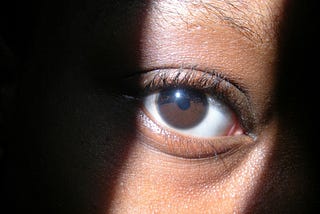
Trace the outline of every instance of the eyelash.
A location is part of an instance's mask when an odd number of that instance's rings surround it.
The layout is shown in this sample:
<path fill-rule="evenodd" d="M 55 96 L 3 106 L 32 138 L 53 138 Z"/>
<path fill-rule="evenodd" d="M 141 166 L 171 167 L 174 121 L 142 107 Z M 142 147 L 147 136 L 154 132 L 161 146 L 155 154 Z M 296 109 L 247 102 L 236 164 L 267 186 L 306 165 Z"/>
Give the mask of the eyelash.
<path fill-rule="evenodd" d="M 138 106 L 137 119 L 137 133 L 140 139 L 139 141 L 147 147 L 172 156 L 190 159 L 199 159 L 214 157 L 226 157 L 226 155 L 241 154 L 235 151 L 241 148 L 245 149 L 255 141 L 255 120 L 253 111 L 251 109 L 251 103 L 249 98 L 242 88 L 230 81 L 222 75 L 216 72 L 191 69 L 177 68 L 163 68 L 136 74 L 126 78 L 121 83 L 122 94 L 124 98 L 130 102 L 134 102 Z M 210 138 L 192 137 L 175 133 L 163 127 L 153 120 L 145 109 L 144 102 L 146 97 L 155 93 L 158 93 L 165 90 L 177 89 L 182 88 L 194 90 L 216 98 L 221 102 L 225 103 L 236 115 L 238 124 L 241 128 L 243 134 L 232 136 L 219 136 Z"/>
<path fill-rule="evenodd" d="M 250 112 L 250 102 L 247 94 L 236 85 L 228 80 L 220 74 L 208 72 L 185 69 L 160 69 L 141 74 L 145 77 L 140 78 L 145 80 L 142 84 L 142 89 L 143 93 L 138 96 L 140 97 L 144 97 L 150 94 L 166 89 L 172 89 L 180 87 L 197 90 L 216 97 L 230 107 L 236 114 L 243 129 L 247 135 L 251 135 L 255 126 L 254 125 L 254 120 Z"/>

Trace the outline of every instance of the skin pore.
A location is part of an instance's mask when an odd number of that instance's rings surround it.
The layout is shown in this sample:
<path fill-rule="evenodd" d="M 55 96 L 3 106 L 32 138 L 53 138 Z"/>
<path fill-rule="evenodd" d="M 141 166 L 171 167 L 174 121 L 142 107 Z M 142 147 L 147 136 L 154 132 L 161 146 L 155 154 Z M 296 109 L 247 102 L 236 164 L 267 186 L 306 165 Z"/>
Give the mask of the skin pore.
<path fill-rule="evenodd" d="M 295 129 L 287 128 L 292 125 L 284 122 L 277 105 L 280 67 L 280 36 L 287 4 L 286 0 L 145 0 L 129 0 L 90 1 L 69 0 L 65 1 L 41 1 L 33 14 L 37 17 L 30 34 L 30 40 L 19 72 L 13 109 L 7 123 L 10 142 L 4 151 L 7 167 L 5 180 L 11 184 L 4 187 L 8 199 L 8 207 L 22 213 L 88 213 L 93 214 L 116 213 L 299 213 L 303 209 L 309 175 L 304 163 Z M 167 94 L 178 89 L 183 89 L 189 93 L 192 107 L 208 102 L 215 113 L 221 113 L 228 119 L 212 120 L 200 129 L 227 124 L 221 132 L 203 137 L 203 131 L 185 131 L 166 124 L 159 112 L 159 98 L 162 94 L 164 103 L 170 101 Z M 211 106 L 219 106 L 217 110 Z"/>

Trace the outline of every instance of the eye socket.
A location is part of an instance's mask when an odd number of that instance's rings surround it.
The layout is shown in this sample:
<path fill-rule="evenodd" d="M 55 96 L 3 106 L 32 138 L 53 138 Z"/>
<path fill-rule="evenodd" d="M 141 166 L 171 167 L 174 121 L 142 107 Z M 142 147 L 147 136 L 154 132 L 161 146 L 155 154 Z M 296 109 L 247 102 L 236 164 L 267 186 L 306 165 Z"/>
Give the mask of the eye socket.
<path fill-rule="evenodd" d="M 239 148 L 249 148 L 244 145 L 252 145 L 255 139 L 254 134 L 255 121 L 253 115 L 250 102 L 246 94 L 235 85 L 221 76 L 214 73 L 195 70 L 193 69 L 160 69 L 147 72 L 139 75 L 140 91 L 142 90 L 143 94 L 133 95 L 143 102 L 137 118 L 139 141 L 148 147 L 173 156 L 190 159 L 198 159 L 216 157 L 229 154 L 242 153 L 234 152 Z"/>
<path fill-rule="evenodd" d="M 238 135 L 244 133 L 238 124 L 236 116 L 230 108 L 224 103 L 215 97 L 194 89 L 178 88 L 173 88 L 171 89 L 167 89 L 151 94 L 144 99 L 144 107 L 153 119 L 161 126 L 175 132 L 183 134 L 190 137 L 203 137 L 205 138 L 219 136 L 225 136 Z"/>

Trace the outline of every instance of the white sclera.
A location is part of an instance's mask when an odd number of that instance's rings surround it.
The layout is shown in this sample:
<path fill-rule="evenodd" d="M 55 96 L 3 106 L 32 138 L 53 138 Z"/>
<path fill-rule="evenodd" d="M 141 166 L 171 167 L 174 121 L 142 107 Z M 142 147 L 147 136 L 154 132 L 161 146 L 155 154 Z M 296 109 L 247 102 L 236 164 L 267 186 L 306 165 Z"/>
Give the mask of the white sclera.
<path fill-rule="evenodd" d="M 206 95 L 208 104 L 208 110 L 203 120 L 193 127 L 186 129 L 180 129 L 172 126 L 165 122 L 162 118 L 158 111 L 157 104 L 157 99 L 160 93 L 155 93 L 146 97 L 144 101 L 144 105 L 146 109 L 156 122 L 157 123 L 165 128 L 173 129 L 175 131 L 182 134 L 191 135 L 197 137 L 207 138 L 211 137 L 220 136 L 226 135 L 234 125 L 234 119 L 232 110 L 222 102 L 219 101 L 208 95 Z"/>

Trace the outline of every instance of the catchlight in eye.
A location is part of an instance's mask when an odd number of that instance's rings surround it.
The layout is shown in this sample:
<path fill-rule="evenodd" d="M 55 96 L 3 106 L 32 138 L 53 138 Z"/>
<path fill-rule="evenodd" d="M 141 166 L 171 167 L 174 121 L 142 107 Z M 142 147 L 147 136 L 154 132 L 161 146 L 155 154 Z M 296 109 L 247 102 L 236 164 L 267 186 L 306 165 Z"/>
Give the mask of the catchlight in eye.
<path fill-rule="evenodd" d="M 231 135 L 237 123 L 236 117 L 232 110 L 224 103 L 215 97 L 209 95 L 197 90 L 184 88 L 175 88 L 171 89 L 166 89 L 147 96 L 144 102 L 145 108 L 154 120 L 161 125 L 174 131 L 192 136 L 208 138 L 209 137 Z"/>

